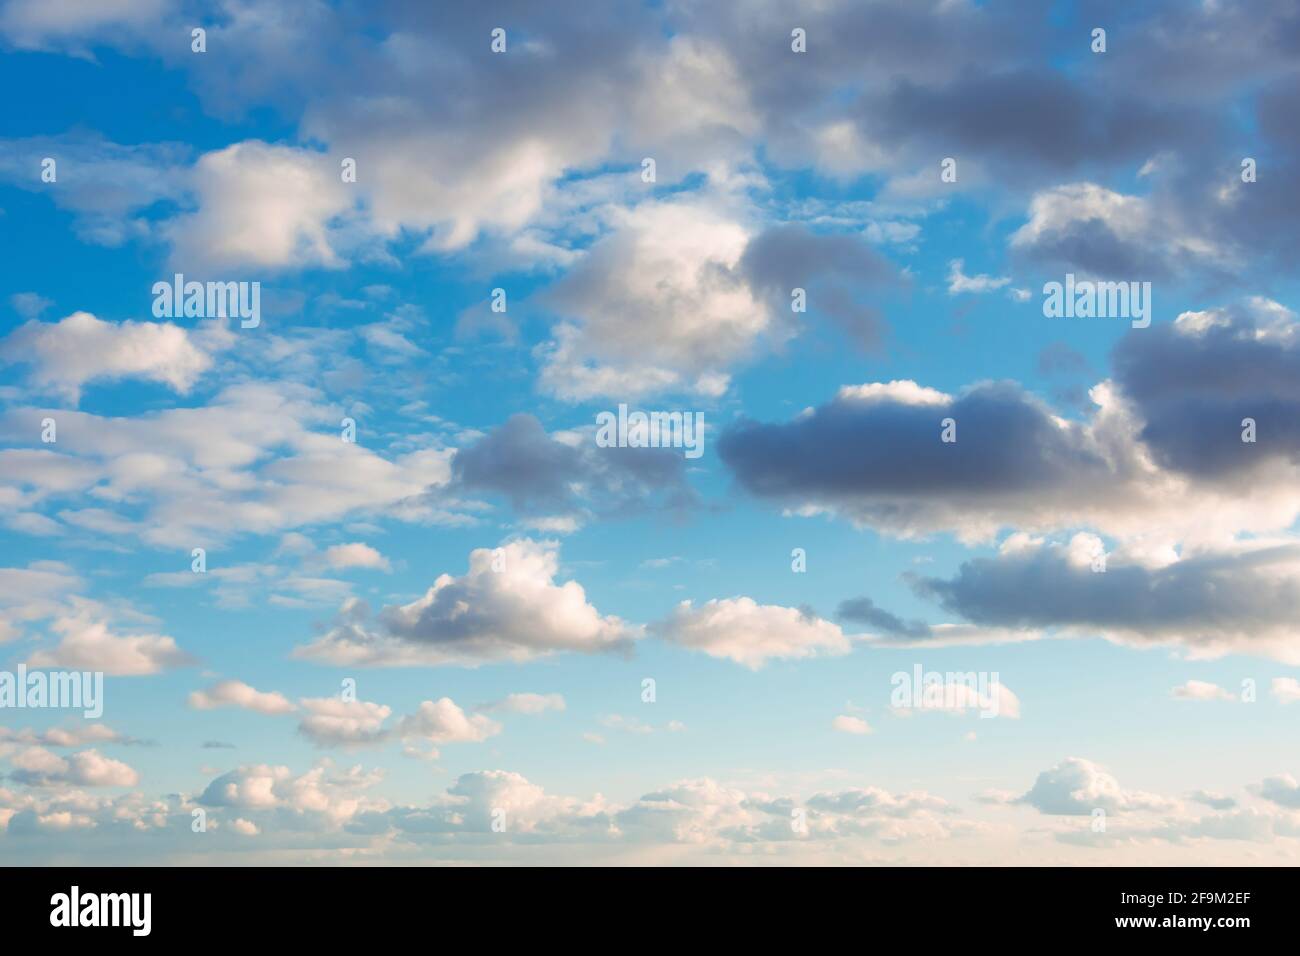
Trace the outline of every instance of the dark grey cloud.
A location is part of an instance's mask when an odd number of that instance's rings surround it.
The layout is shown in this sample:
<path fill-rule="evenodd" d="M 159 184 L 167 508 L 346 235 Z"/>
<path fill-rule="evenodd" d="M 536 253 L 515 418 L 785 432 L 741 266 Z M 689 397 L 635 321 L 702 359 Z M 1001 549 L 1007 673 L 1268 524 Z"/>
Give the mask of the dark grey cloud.
<path fill-rule="evenodd" d="M 1100 216 L 1061 220 L 1030 242 L 1016 245 L 1013 250 L 1018 267 L 1056 268 L 1062 272 L 1073 271 L 1089 276 L 1137 281 L 1151 281 L 1170 278 L 1184 264 L 1183 257 L 1171 255 L 1162 241 L 1152 241 L 1151 236 L 1128 237 L 1115 224 Z"/>
<path fill-rule="evenodd" d="M 1019 268 L 1059 267 L 1112 278 L 1174 279 L 1195 284 L 1206 293 L 1258 283 L 1260 273 L 1300 262 L 1300 141 L 1293 119 L 1300 107 L 1300 71 L 1293 67 L 1283 75 L 1255 78 L 1239 101 L 1219 103 L 1215 115 L 1232 119 L 1211 120 L 1203 116 L 1192 120 L 1192 127 L 1209 124 L 1203 131 L 1152 146 L 1138 187 L 1118 186 L 1114 195 L 1126 194 L 1127 210 L 1094 203 L 1046 217 L 1045 227 L 1031 237 L 1017 237 L 1011 248 Z M 1255 182 L 1242 182 L 1242 161 L 1249 158 L 1256 162 Z M 1218 41 L 1205 38 L 1207 48 Z"/>
<path fill-rule="evenodd" d="M 1069 501 L 1091 501 L 1121 477 L 1080 425 L 1057 421 L 1045 405 L 1013 383 L 983 383 L 953 397 L 920 390 L 911 383 L 896 383 L 864 396 L 845 389 L 831 401 L 780 425 L 743 420 L 724 431 L 717 444 L 719 454 L 744 491 L 795 509 L 832 509 L 860 522 L 906 532 L 976 522 L 998 524 L 1007 520 L 1026 520 Z M 943 419 L 955 419 L 957 441 L 949 444 L 941 440 Z"/>
<path fill-rule="evenodd" d="M 1115 163 L 1146 159 L 1153 152 L 1187 140 L 1196 134 L 1207 135 L 1202 116 L 1187 108 L 1144 102 L 1139 91 L 1122 98 L 1098 95 L 1086 82 L 1043 67 L 1026 67 L 1004 72 L 972 69 L 942 87 L 905 80 L 896 84 L 880 101 L 866 100 L 862 121 L 874 139 L 890 142 L 922 141 L 936 157 L 972 155 L 993 158 L 1003 165 L 1044 167 L 1055 178 L 1095 162 Z"/>
<path fill-rule="evenodd" d="M 1268 79 L 1293 72 L 1300 49 L 1300 4 L 1295 0 L 1229 0 L 1225 2 L 1191 4 L 1176 2 L 1133 4 L 1120 0 L 1095 1 L 1081 6 L 1075 21 L 1124 25 L 1112 26 L 1104 70 L 1096 70 L 1097 80 L 1118 93 L 1138 88 L 1164 99 L 1185 102 L 1216 100 L 1251 92 Z"/>
<path fill-rule="evenodd" d="M 1215 654 L 1229 650 L 1260 653 L 1285 660 L 1300 658 L 1293 617 L 1300 600 L 1300 544 L 1262 544 L 1189 555 L 1162 567 L 1108 560 L 1105 571 L 1097 571 L 1081 557 L 1078 545 L 1041 543 L 1006 549 L 996 557 L 967 560 L 951 578 L 908 576 L 913 591 L 972 624 L 995 628 L 1059 630 L 1074 634 L 1092 633 L 1133 644 L 1178 643 Z"/>
<path fill-rule="evenodd" d="M 797 10 L 779 0 L 759 0 L 722 4 L 699 0 L 688 0 L 672 6 L 674 27 L 719 41 L 736 64 L 752 102 L 761 115 L 775 161 L 800 166 L 807 160 L 811 127 L 848 116 L 853 100 L 844 91 L 881 86 L 896 78 L 944 83 L 968 68 L 1007 69 L 1027 58 L 1031 49 L 1039 57 L 1051 34 L 1043 6 L 1027 2 L 950 6 L 940 12 L 935 4 L 903 0 L 805 5 Z M 806 30 L 809 53 L 801 55 L 790 51 L 790 32 L 795 26 Z"/>
<path fill-rule="evenodd" d="M 855 624 L 860 624 L 890 636 L 909 638 L 924 638 L 931 635 L 930 625 L 920 621 L 906 621 L 894 614 L 876 606 L 870 598 L 861 597 L 846 600 L 840 603 L 836 611 L 836 618 Z"/>
<path fill-rule="evenodd" d="M 1115 378 L 1145 421 L 1140 436 L 1163 466 L 1207 479 L 1250 470 L 1263 463 L 1280 459 L 1300 462 L 1300 343 L 1294 318 L 1258 301 L 1202 314 L 1204 321 L 1194 324 L 1190 318 L 1129 332 L 1115 348 L 1112 359 Z M 1257 442 L 1242 442 L 1242 420 L 1252 417 L 1257 425 Z"/>
<path fill-rule="evenodd" d="M 1208 210 L 1214 230 L 1227 236 L 1240 249 L 1243 264 L 1279 264 L 1290 267 L 1300 262 L 1300 134 L 1295 119 L 1300 113 L 1300 68 L 1293 56 L 1292 72 L 1262 89 L 1255 103 L 1256 132 L 1237 138 L 1238 149 L 1223 156 L 1226 176 L 1217 169 L 1205 177 L 1209 181 L 1199 190 L 1184 190 L 1187 205 Z M 1257 160 L 1257 177 L 1254 183 L 1240 183 L 1240 160 L 1248 156 Z M 1227 178 L 1233 189 L 1230 201 L 1209 202 Z"/>
<path fill-rule="evenodd" d="M 843 395 L 786 424 L 772 424 L 744 421 L 724 432 L 719 441 L 719 453 L 746 489 L 762 496 L 825 496 L 831 499 L 876 493 L 906 493 L 919 496 L 960 492 L 995 496 L 1063 482 L 1076 469 L 1105 472 L 1105 464 L 1053 424 L 1045 407 L 1012 382 L 977 385 L 961 395 L 938 403 L 919 404 L 889 399 L 865 400 Z M 941 442 L 941 420 L 951 417 L 957 422 L 957 442 Z"/>
<path fill-rule="evenodd" d="M 686 479 L 686 460 L 681 449 L 598 447 L 593 433 L 579 432 L 574 443 L 561 442 L 547 433 L 536 417 L 521 412 L 456 454 L 452 464 L 451 493 L 500 495 L 508 499 L 517 512 L 528 515 L 590 512 L 611 518 L 649 509 L 686 510 L 698 504 L 698 497 Z"/>

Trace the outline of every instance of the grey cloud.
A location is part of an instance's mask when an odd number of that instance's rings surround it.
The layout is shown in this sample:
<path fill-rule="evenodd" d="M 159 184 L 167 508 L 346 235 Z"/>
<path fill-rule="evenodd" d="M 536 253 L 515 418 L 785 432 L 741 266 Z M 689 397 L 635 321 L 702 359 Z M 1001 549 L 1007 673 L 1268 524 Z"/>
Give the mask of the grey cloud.
<path fill-rule="evenodd" d="M 932 392 L 920 402 L 898 387 L 912 383 L 895 383 L 864 399 L 842 391 L 835 399 L 784 424 L 767 424 L 746 420 L 727 429 L 718 440 L 718 453 L 744 490 L 793 508 L 832 508 L 860 522 L 902 530 L 932 528 L 966 515 L 998 523 L 1014 512 L 1023 516 L 1052 501 L 1091 499 L 1117 477 L 1112 465 L 1097 450 L 1082 427 L 1072 424 L 1059 425 L 1042 403 L 1010 382 L 976 385 L 955 398 Z M 957 442 L 941 442 L 941 421 L 947 417 L 957 420 Z"/>
<path fill-rule="evenodd" d="M 1197 134 L 1205 134 L 1204 119 L 1187 110 L 1145 103 L 1137 93 L 1122 98 L 1097 96 L 1084 82 L 1042 68 L 1023 68 L 1005 72 L 969 71 L 941 88 L 904 80 L 888 92 L 882 102 L 867 102 L 862 116 L 876 139 L 894 142 L 920 138 L 944 149 L 943 155 L 961 156 L 968 153 L 1021 167 L 1028 165 L 1058 175 L 1097 161 L 1144 160 L 1150 153 Z"/>
<path fill-rule="evenodd" d="M 521 412 L 456 454 L 452 464 L 452 491 L 501 495 L 509 499 L 513 508 L 522 514 L 573 514 L 589 511 L 606 516 L 624 515 L 649 508 L 680 510 L 693 507 L 699 499 L 686 479 L 684 457 L 680 449 L 597 447 L 593 434 L 580 433 L 575 443 L 561 442 L 547 433 L 536 417 Z"/>
<path fill-rule="evenodd" d="M 1190 793 L 1188 798 L 1216 810 L 1231 810 L 1237 805 L 1237 801 L 1231 797 L 1202 789 Z"/>
<path fill-rule="evenodd" d="M 1300 463 L 1300 342 L 1294 317 L 1263 303 L 1201 313 L 1205 321 L 1195 325 L 1190 319 L 1129 332 L 1113 350 L 1115 377 L 1146 420 L 1140 436 L 1164 466 L 1200 477 L 1213 478 L 1251 470 L 1262 462 L 1279 459 Z M 1242 442 L 1242 420 L 1249 417 L 1257 422 L 1257 443 Z"/>
<path fill-rule="evenodd" d="M 1279 806 L 1293 810 L 1300 809 L 1300 785 L 1289 773 L 1268 778 L 1250 789 L 1260 797 Z"/>
<path fill-rule="evenodd" d="M 1161 568 L 1109 560 L 1100 574 L 1080 558 L 1079 549 L 1056 544 L 1028 543 L 995 556 L 964 562 L 952 578 L 912 576 L 909 580 L 915 592 L 970 622 L 987 627 L 1058 629 L 1070 634 L 1097 634 L 1136 645 L 1178 643 L 1213 655 L 1230 651 L 1254 653 L 1285 660 L 1300 659 L 1294 636 L 1294 608 L 1300 605 L 1300 544 L 1256 545 L 1186 556 Z"/>
<path fill-rule="evenodd" d="M 854 236 L 815 233 L 803 226 L 782 225 L 771 228 L 749 242 L 739 266 L 752 288 L 766 296 L 775 314 L 786 314 L 790 308 L 792 289 L 803 288 L 807 291 L 807 306 L 811 314 L 823 313 L 863 350 L 877 350 L 884 335 L 884 320 L 875 307 L 861 302 L 865 295 L 876 288 L 897 283 L 896 269 L 866 242 Z"/>
<path fill-rule="evenodd" d="M 894 614 L 876 606 L 870 598 L 862 597 L 843 601 L 837 608 L 836 615 L 839 619 L 866 626 L 882 632 L 888 635 L 911 638 L 923 638 L 930 635 L 931 629 L 929 625 L 919 621 L 906 621 Z"/>

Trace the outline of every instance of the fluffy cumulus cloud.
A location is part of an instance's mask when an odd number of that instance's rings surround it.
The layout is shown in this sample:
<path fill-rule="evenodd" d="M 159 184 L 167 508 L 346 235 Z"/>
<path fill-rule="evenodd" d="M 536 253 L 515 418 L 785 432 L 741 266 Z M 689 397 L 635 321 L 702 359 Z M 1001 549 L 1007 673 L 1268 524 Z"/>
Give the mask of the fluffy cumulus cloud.
<path fill-rule="evenodd" d="M 565 399 L 582 400 L 603 396 L 634 399 L 651 392 L 678 391 L 717 397 L 728 387 L 730 364 L 752 353 L 758 339 L 774 322 L 770 310 L 758 300 L 737 268 L 749 242 L 750 230 L 722 213 L 697 204 L 664 202 L 645 204 L 620 213 L 610 234 L 599 241 L 548 295 L 549 305 L 563 317 L 552 342 L 543 348 L 542 387 Z"/>
<path fill-rule="evenodd" d="M 480 742 L 501 732 L 501 726 L 494 721 L 481 714 L 467 714 L 449 698 L 444 697 L 434 701 L 424 701 L 414 713 L 403 718 L 397 728 L 398 734 L 405 739 L 415 738 L 435 744 L 473 742 Z"/>
<path fill-rule="evenodd" d="M 1089 815 L 1099 809 L 1109 813 L 1128 811 L 1158 810 L 1171 808 L 1173 802 L 1157 795 L 1123 789 L 1116 778 L 1100 766 L 1086 759 L 1072 757 L 1039 774 L 1030 790 L 1017 799 L 1044 814 L 1065 815 Z"/>
<path fill-rule="evenodd" d="M 206 808 L 213 840 L 259 838 L 259 848 L 286 860 L 303 859 L 304 838 L 311 837 L 345 853 L 380 854 L 396 859 L 476 860 L 603 856 L 626 860 L 745 860 L 756 852 L 798 859 L 852 859 L 884 850 L 897 860 L 934 848 L 942 857 L 1006 828 L 972 818 L 949 801 L 922 790 L 896 791 L 868 784 L 781 795 L 707 778 L 679 780 L 626 802 L 613 802 L 598 794 L 585 799 L 557 794 L 513 771 L 483 770 L 461 774 L 444 792 L 421 804 L 395 803 L 375 793 L 384 775 L 360 766 L 341 768 L 326 759 L 300 774 L 283 765 L 247 764 L 217 776 L 198 792 L 154 801 L 133 793 L 111 797 L 83 790 L 130 786 L 124 765 L 98 758 L 67 762 L 37 747 L 8 758 L 26 791 L 0 790 L 0 838 L 21 851 L 25 838 L 37 836 L 47 845 L 63 832 L 88 849 L 130 833 L 134 859 L 167 860 L 176 848 L 164 838 L 169 828 L 189 823 L 192 807 Z M 1027 792 L 994 791 L 977 798 L 978 803 L 1033 810 L 1047 817 L 1033 835 L 1092 850 L 1136 846 L 1149 855 L 1156 846 L 1189 847 L 1200 855 L 1208 839 L 1264 845 L 1300 837 L 1300 785 L 1283 773 L 1246 788 L 1252 802 L 1201 790 L 1188 797 L 1212 812 L 1196 814 L 1180 801 L 1122 787 L 1113 775 L 1092 761 L 1071 757 L 1041 774 Z M 1082 829 L 1072 818 L 1093 818 L 1099 810 L 1107 815 L 1107 830 Z"/>
<path fill-rule="evenodd" d="M 322 761 L 305 773 L 295 776 L 289 767 L 263 764 L 243 766 L 213 779 L 195 799 L 199 805 L 239 812 L 239 817 L 246 819 L 262 811 L 275 811 L 269 819 L 293 826 L 335 827 L 361 812 L 387 807 L 386 802 L 368 792 L 382 780 L 382 774 L 356 766 L 340 771 L 329 761 Z"/>
<path fill-rule="evenodd" d="M 51 788 L 26 798 L 0 790 L 0 804 L 9 822 L 8 835 L 38 826 L 112 831 L 125 824 L 138 835 L 135 847 L 147 853 L 168 852 L 157 837 L 167 824 L 190 819 L 189 806 L 205 807 L 209 813 L 209 830 L 218 835 L 227 829 L 236 837 L 257 837 L 291 849 L 304 833 L 328 834 L 332 845 L 362 848 L 381 845 L 398 854 L 431 853 L 435 858 L 571 845 L 628 853 L 675 846 L 683 851 L 742 852 L 759 845 L 796 849 L 801 843 L 827 846 L 864 839 L 890 847 L 948 839 L 978 828 L 944 800 L 923 792 L 894 793 L 879 787 L 816 792 L 806 800 L 734 787 L 706 778 L 679 781 L 619 805 L 597 794 L 585 800 L 551 793 L 520 774 L 500 769 L 461 774 L 442 795 L 423 805 L 395 804 L 373 793 L 383 775 L 355 766 L 342 770 L 326 759 L 300 775 L 283 765 L 249 764 L 215 777 L 203 790 L 178 804 L 74 797 Z M 28 763 L 48 774 L 59 769 L 53 761 L 32 756 Z"/>
<path fill-rule="evenodd" d="M 87 671 L 96 671 L 119 676 L 142 676 L 194 664 L 196 659 L 179 647 L 173 637 L 150 632 L 141 632 L 138 625 L 128 622 L 129 632 L 120 630 L 113 611 L 96 602 L 73 597 L 67 605 L 54 613 L 46 626 L 58 643 L 38 647 L 26 660 L 27 666 L 37 668 L 62 668 Z"/>
<path fill-rule="evenodd" d="M 305 737 L 322 746 L 363 746 L 381 742 L 388 735 L 383 725 L 392 712 L 389 706 L 358 700 L 346 700 L 339 698 L 303 699 L 300 703 L 305 712 L 298 729 Z"/>
<path fill-rule="evenodd" d="M 33 746 L 13 755 L 9 761 L 14 768 L 14 776 L 19 782 L 38 787 L 55 786 L 66 784 L 91 787 L 133 787 L 139 783 L 139 774 L 127 764 L 107 757 L 93 749 L 76 752 L 63 758 L 39 746 Z"/>
<path fill-rule="evenodd" d="M 386 606 L 373 618 L 364 603 L 353 599 L 345 604 L 324 636 L 296 651 L 297 657 L 330 663 L 369 666 L 439 665 L 450 664 L 469 665 L 502 660 L 520 662 L 564 651 L 588 653 L 627 652 L 641 631 L 616 617 L 600 615 L 576 580 L 556 584 L 559 567 L 558 545 L 521 538 L 494 549 L 476 549 L 469 555 L 469 570 L 463 576 L 441 575 L 423 596 L 407 604 Z"/>
<path fill-rule="evenodd" d="M 395 832 L 403 839 L 447 843 L 493 830 L 493 822 L 505 820 L 504 833 L 521 842 L 581 842 L 639 847 L 668 844 L 717 851 L 762 844 L 777 845 L 867 837 L 887 843 L 955 836 L 963 826 L 953 818 L 954 809 L 941 800 L 925 793 L 894 794 L 880 788 L 816 793 L 804 805 L 795 799 L 747 791 L 707 778 L 684 780 L 646 794 L 626 805 L 613 804 L 598 795 L 586 801 L 552 795 L 519 774 L 503 771 L 485 771 L 462 775 L 441 800 L 427 807 L 397 807 L 383 814 L 365 814 L 352 824 L 358 832 Z M 800 808 L 803 825 L 796 827 L 794 809 Z"/>
<path fill-rule="evenodd" d="M 167 228 L 174 244 L 172 262 L 177 269 L 216 278 L 221 270 L 315 265 L 329 267 L 343 264 L 335 248 L 340 241 L 332 234 L 355 202 L 342 181 L 339 160 L 305 150 L 247 141 L 201 156 L 194 171 L 194 188 L 198 198 L 198 211 L 172 219 Z"/>
<path fill-rule="evenodd" d="M 714 657 L 728 659 L 755 670 L 772 660 L 795 659 L 827 655 L 842 655 L 850 650 L 850 640 L 837 625 L 805 609 L 759 604 L 750 597 L 714 599 L 698 606 L 689 601 L 682 601 L 668 617 L 652 625 L 653 631 L 663 639 Z"/>
<path fill-rule="evenodd" d="M 109 323 L 85 312 L 77 312 L 56 323 L 27 322 L 0 342 L 0 361 L 29 364 L 32 368 L 31 380 L 38 389 L 49 390 L 76 403 L 83 386 L 92 381 L 136 378 L 162 383 L 179 393 L 187 393 L 201 374 L 213 365 L 210 356 L 197 345 L 188 331 L 170 323 L 135 322 Z"/>
<path fill-rule="evenodd" d="M 1021 795 L 1005 791 L 989 792 L 978 798 L 979 802 L 1009 806 L 1025 806 L 1053 819 L 1045 822 L 1045 831 L 1059 844 L 1113 852 L 1132 847 L 1145 858 L 1165 847 L 1187 847 L 1201 859 L 1208 850 L 1207 841 L 1231 841 L 1249 846 L 1275 846 L 1300 836 L 1299 791 L 1292 775 L 1282 773 L 1245 788 L 1253 799 L 1244 800 L 1219 792 L 1200 789 L 1188 794 L 1188 802 L 1209 808 L 1209 812 L 1199 811 L 1182 801 L 1147 792 L 1126 789 L 1104 767 L 1084 758 L 1069 758 L 1038 775 L 1031 790 Z M 1094 827 L 1095 820 L 1104 816 L 1105 828 Z M 1071 817 L 1091 818 L 1081 825 Z"/>

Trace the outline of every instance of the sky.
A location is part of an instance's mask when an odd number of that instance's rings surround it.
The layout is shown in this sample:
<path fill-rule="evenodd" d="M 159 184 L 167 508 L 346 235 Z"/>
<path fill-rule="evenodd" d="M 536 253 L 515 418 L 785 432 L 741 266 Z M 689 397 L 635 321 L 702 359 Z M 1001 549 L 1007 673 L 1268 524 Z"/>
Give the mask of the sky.
<path fill-rule="evenodd" d="M 1288 864 L 1300 848 L 1300 632 L 1300 287 L 1300 2 L 1061 3 L 942 0 L 540 3 L 4 0 L 0 5 L 0 333 L 0 862 L 12 864 L 968 865 Z M 35 673 L 102 682 L 101 708 L 4 706 L 4 681 Z M 679 413 L 698 433 L 609 429 L 621 413 Z M 1053 311 L 1050 290 L 1105 282 L 1096 310 Z M 246 311 L 216 309 L 221 283 L 243 292 Z M 191 308 L 171 309 L 175 282 L 200 284 Z"/>

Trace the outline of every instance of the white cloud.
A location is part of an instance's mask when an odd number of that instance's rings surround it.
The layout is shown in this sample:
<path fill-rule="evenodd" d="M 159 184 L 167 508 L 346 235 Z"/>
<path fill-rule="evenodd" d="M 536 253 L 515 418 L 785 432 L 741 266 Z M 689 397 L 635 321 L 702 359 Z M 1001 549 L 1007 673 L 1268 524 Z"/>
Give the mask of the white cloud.
<path fill-rule="evenodd" d="M 1116 778 L 1099 765 L 1083 758 L 1071 757 L 1052 768 L 1039 774 L 1032 788 L 1017 801 L 1031 806 L 1045 814 L 1068 815 L 1090 815 L 1097 809 L 1112 812 L 1149 810 L 1167 810 L 1174 806 L 1174 802 L 1153 794 L 1122 789 Z"/>
<path fill-rule="evenodd" d="M 305 773 L 295 777 L 288 767 L 261 764 L 244 766 L 215 778 L 195 800 L 201 805 L 239 810 L 243 818 L 254 817 L 251 822 L 257 823 L 259 811 L 282 811 L 290 816 L 298 827 L 314 823 L 327 828 L 337 827 L 362 812 L 369 810 L 381 811 L 389 808 L 386 801 L 368 796 L 366 792 L 382 780 L 382 774 L 355 766 L 345 771 L 336 771 L 331 761 L 322 761 Z"/>
<path fill-rule="evenodd" d="M 220 681 L 206 689 L 192 692 L 188 698 L 188 704 L 191 708 L 206 710 L 229 706 L 245 709 L 268 715 L 286 714 L 295 710 L 294 705 L 279 692 L 262 692 L 243 682 L 231 679 Z"/>
<path fill-rule="evenodd" d="M 33 786 L 55 786 L 64 784 L 95 787 L 132 787 L 139 783 L 139 774 L 127 764 L 104 756 L 94 749 L 76 752 L 64 759 L 36 745 L 9 758 L 19 780 Z"/>
<path fill-rule="evenodd" d="M 0 744 L 13 743 L 33 744 L 45 747 L 74 747 L 92 743 L 134 744 L 141 742 L 125 736 L 98 721 L 88 721 L 72 727 L 54 727 L 39 731 L 29 728 L 19 730 L 0 726 Z"/>
<path fill-rule="evenodd" d="M 1031 200 L 1028 221 L 1013 233 L 1010 242 L 1013 247 L 1033 245 L 1075 223 L 1096 221 L 1104 223 L 1111 232 L 1121 239 L 1142 241 L 1153 232 L 1152 213 L 1146 200 L 1136 196 L 1129 196 L 1086 182 L 1058 186 L 1035 195 Z"/>
<path fill-rule="evenodd" d="M 43 312 L 55 303 L 35 292 L 23 292 L 10 295 L 10 305 L 25 319 L 32 321 L 38 320 Z"/>
<path fill-rule="evenodd" d="M 0 618 L 0 644 L 20 637 L 20 628 L 24 623 L 51 617 L 65 607 L 64 600 L 83 583 L 68 565 L 53 560 L 30 563 L 26 568 L 0 568 L 0 608 L 4 613 Z"/>
<path fill-rule="evenodd" d="M 1190 700 L 1224 700 L 1231 701 L 1235 700 L 1235 695 L 1213 683 L 1192 679 L 1174 688 L 1171 693 L 1174 698 Z"/>
<path fill-rule="evenodd" d="M 71 609 L 53 618 L 49 628 L 61 637 L 56 647 L 35 650 L 25 662 L 30 667 L 99 671 L 109 675 L 128 676 L 147 675 L 193 663 L 193 659 L 179 648 L 172 637 L 156 634 L 120 634 L 112 630 L 103 608 L 93 602 L 74 598 Z"/>
<path fill-rule="evenodd" d="M 105 531 L 114 537 L 132 533 L 153 544 L 188 549 L 200 540 L 209 546 L 235 533 L 272 533 L 289 528 L 337 520 L 352 513 L 387 513 L 417 521 L 442 519 L 420 500 L 429 489 L 448 482 L 450 451 L 423 447 L 387 458 L 359 442 L 342 441 L 338 429 L 342 410 L 320 402 L 315 390 L 286 382 L 230 385 L 207 404 L 196 408 L 174 408 L 132 417 L 107 417 L 66 410 L 14 409 L 0 417 L 0 438 L 28 444 L 45 415 L 57 416 L 59 442 L 43 450 L 13 449 L 0 450 L 0 511 L 28 511 L 77 493 L 94 496 L 91 514 L 129 523 Z M 64 510 L 59 517 L 77 522 L 80 511 Z"/>
<path fill-rule="evenodd" d="M 0 362 L 31 364 L 30 382 L 38 389 L 54 392 L 76 404 L 86 383 L 134 378 L 163 383 L 178 393 L 186 394 L 202 374 L 212 366 L 212 360 L 185 329 L 171 323 L 125 321 L 120 323 L 106 322 L 86 312 L 76 312 L 55 323 L 27 322 L 0 342 Z"/>
<path fill-rule="evenodd" d="M 339 159 L 304 149 L 271 145 L 256 140 L 238 143 L 202 156 L 194 169 L 194 182 L 199 209 L 171 220 L 165 229 L 173 244 L 172 265 L 179 270 L 229 282 L 231 277 L 213 273 L 256 267 L 277 269 L 305 266 L 337 267 L 345 264 L 337 251 L 336 222 L 351 210 L 354 199 L 341 179 Z"/>
<path fill-rule="evenodd" d="M 547 297 L 564 317 L 552 341 L 538 350 L 544 362 L 539 383 L 543 389 L 571 402 L 612 395 L 624 400 L 656 392 L 676 391 L 716 397 L 727 389 L 732 364 L 751 354 L 774 322 L 768 307 L 736 270 L 751 235 L 743 224 L 699 203 L 650 202 L 613 212 L 614 232 L 600 239 Z"/>
<path fill-rule="evenodd" d="M 555 583 L 559 568 L 558 546 L 555 542 L 518 539 L 494 550 L 476 549 L 469 556 L 469 572 L 459 577 L 443 573 L 423 597 L 404 605 L 387 605 L 373 621 L 365 604 L 354 600 L 344 604 L 330 630 L 315 642 L 298 648 L 294 656 L 333 663 L 369 666 L 434 666 L 446 664 L 472 665 L 493 660 L 525 661 L 562 651 L 592 652 L 627 651 L 641 631 L 616 617 L 600 615 L 577 582 Z"/>
<path fill-rule="evenodd" d="M 298 701 L 306 713 L 299 725 L 299 732 L 318 745 L 347 747 L 373 745 L 385 741 L 388 732 L 382 726 L 393 711 L 388 706 L 359 700 L 347 701 L 340 698 L 309 698 Z"/>
<path fill-rule="evenodd" d="M 849 715 L 837 715 L 832 722 L 833 729 L 845 733 L 857 735 L 866 735 L 872 732 L 870 725 L 861 718 Z"/>
<path fill-rule="evenodd" d="M 899 716 L 908 716 L 914 713 L 944 713 L 963 717 L 969 710 L 979 712 L 981 716 L 1020 719 L 1020 700 L 1015 693 L 997 678 L 989 684 L 980 682 L 979 675 L 956 672 L 951 674 L 944 673 L 942 681 L 924 681 L 920 688 L 912 687 L 913 703 L 908 707 L 894 707 L 891 711 Z"/>
<path fill-rule="evenodd" d="M 982 294 L 995 291 L 1008 285 L 1012 280 L 1008 277 L 995 277 L 985 274 L 981 274 L 974 276 L 968 276 L 963 273 L 964 265 L 964 259 L 954 259 L 949 262 L 949 270 L 947 291 L 950 296 L 965 293 Z"/>
<path fill-rule="evenodd" d="M 405 739 L 415 738 L 437 744 L 468 742 L 478 742 L 500 733 L 501 728 L 498 723 L 482 715 L 468 715 L 449 698 L 444 697 L 434 701 L 423 701 L 415 713 L 402 718 L 397 727 L 397 734 Z"/>
<path fill-rule="evenodd" d="M 793 659 L 824 655 L 839 655 L 850 651 L 850 642 L 839 626 L 797 608 L 758 604 L 749 597 L 714 599 L 696 608 L 690 601 L 682 601 L 666 619 L 653 625 L 654 631 L 667 640 L 714 657 L 730 659 L 755 670 L 774 659 Z"/>
<path fill-rule="evenodd" d="M 376 549 L 364 543 L 355 542 L 330 546 L 324 553 L 324 560 L 331 568 L 340 569 L 357 567 L 390 570 L 389 561 Z"/>
<path fill-rule="evenodd" d="M 1293 703 L 1300 700 L 1300 681 L 1289 677 L 1273 678 L 1271 688 L 1274 697 L 1282 703 Z"/>

